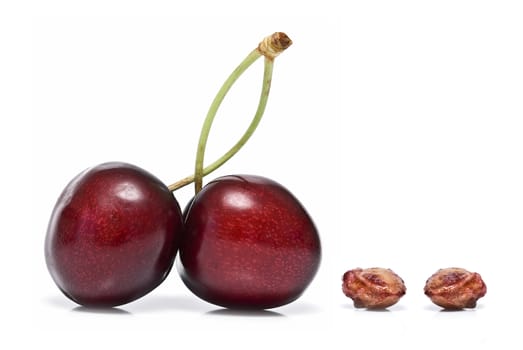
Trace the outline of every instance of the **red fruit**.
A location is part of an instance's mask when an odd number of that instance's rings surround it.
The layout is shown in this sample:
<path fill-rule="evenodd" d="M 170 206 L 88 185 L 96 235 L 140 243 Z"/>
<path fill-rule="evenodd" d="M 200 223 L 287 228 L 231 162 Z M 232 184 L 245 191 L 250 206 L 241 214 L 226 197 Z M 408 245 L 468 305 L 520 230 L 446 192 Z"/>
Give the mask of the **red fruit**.
<path fill-rule="evenodd" d="M 122 163 L 105 163 L 82 172 L 67 185 L 56 204 L 50 220 L 45 243 L 45 255 L 48 268 L 55 282 L 63 293 L 78 304 L 99 307 L 114 306 L 127 303 L 143 296 L 159 285 L 167 276 L 171 268 L 177 251 L 178 241 L 182 228 L 181 212 L 178 203 L 166 186 L 151 174 L 133 165 Z"/>
<path fill-rule="evenodd" d="M 300 296 L 312 280 L 319 266 L 321 255 L 320 241 L 315 225 L 302 205 L 286 188 L 271 180 L 257 176 L 242 175 L 221 177 L 209 183 L 196 196 L 186 214 L 185 229 L 180 248 L 180 262 L 179 271 L 184 282 L 191 291 L 204 300 L 224 307 L 262 309 L 277 307 L 291 302 Z"/>

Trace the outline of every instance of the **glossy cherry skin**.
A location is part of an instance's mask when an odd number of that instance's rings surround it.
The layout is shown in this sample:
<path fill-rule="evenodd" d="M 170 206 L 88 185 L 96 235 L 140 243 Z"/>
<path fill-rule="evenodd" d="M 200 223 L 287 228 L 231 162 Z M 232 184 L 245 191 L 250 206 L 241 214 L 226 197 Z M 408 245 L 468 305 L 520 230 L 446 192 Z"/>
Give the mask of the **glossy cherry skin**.
<path fill-rule="evenodd" d="M 106 163 L 86 170 L 73 179 L 66 187 L 56 203 L 49 224 L 45 244 L 45 257 L 50 274 L 61 291 L 72 300 L 81 305 L 95 307 L 109 307 L 128 303 L 148 293 L 156 287 L 165 279 L 172 267 L 176 254 L 183 225 L 180 208 L 176 200 L 166 186 L 155 177 L 141 168 L 125 163 Z"/>
<path fill-rule="evenodd" d="M 199 297 L 211 303 L 230 308 L 265 309 L 284 305 L 297 299 L 311 282 L 317 271 L 321 260 L 321 247 L 318 232 L 311 218 L 301 204 L 286 188 L 267 178 L 249 175 L 221 177 L 209 183 L 196 196 L 185 214 L 185 227 L 180 248 L 179 272 L 186 286 Z"/>

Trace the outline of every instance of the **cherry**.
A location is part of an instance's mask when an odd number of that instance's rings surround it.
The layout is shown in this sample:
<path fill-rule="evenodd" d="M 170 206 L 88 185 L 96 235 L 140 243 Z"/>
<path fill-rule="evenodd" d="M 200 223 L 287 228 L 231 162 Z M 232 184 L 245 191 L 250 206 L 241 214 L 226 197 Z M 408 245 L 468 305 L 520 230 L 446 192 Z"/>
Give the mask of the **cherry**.
<path fill-rule="evenodd" d="M 115 306 L 127 303 L 141 297 L 154 289 L 165 279 L 172 267 L 183 226 L 180 207 L 168 188 L 154 176 L 142 169 L 126 163 L 105 163 L 86 170 L 73 179 L 66 187 L 57 201 L 50 220 L 45 243 L 45 255 L 48 268 L 59 289 L 68 297 L 77 303 L 85 306 L 102 307 Z"/>
<path fill-rule="evenodd" d="M 250 175 L 235 175 L 222 177 L 210 182 L 194 198 L 186 213 L 184 233 L 180 247 L 180 262 L 178 269 L 183 281 L 190 290 L 199 297 L 207 301 L 225 307 L 236 308 L 263 309 L 277 307 L 291 302 L 300 296 L 312 280 L 319 266 L 321 255 L 321 248 L 318 233 L 312 220 L 302 205 L 286 188 L 267 178 Z"/>
<path fill-rule="evenodd" d="M 299 297 L 312 280 L 319 266 L 321 249 L 317 231 L 309 215 L 296 198 L 280 184 L 262 177 L 249 175 L 223 177 L 210 182 L 202 191 L 202 178 L 222 165 L 244 145 L 257 127 L 264 112 L 270 90 L 274 58 L 293 43 L 284 33 L 275 33 L 262 41 L 233 72 L 222 86 L 212 103 L 204 123 L 199 141 L 194 174 L 167 187 L 151 174 L 136 166 L 124 163 L 105 163 L 82 172 L 68 184 L 59 198 L 53 211 L 46 236 L 45 253 L 48 268 L 59 289 L 68 297 L 81 305 L 99 307 L 116 306 L 130 302 L 152 291 L 166 278 L 171 269 L 181 240 L 180 272 L 185 283 L 196 295 L 215 304 L 237 308 L 270 308 L 286 304 Z M 203 163 L 207 139 L 214 117 L 227 92 L 242 73 L 261 56 L 265 57 L 262 91 L 256 113 L 247 130 L 237 143 L 218 160 L 204 168 Z M 183 217 L 178 203 L 171 192 L 192 182 L 195 182 L 195 195 Z"/>
<path fill-rule="evenodd" d="M 312 220 L 300 202 L 283 186 L 267 178 L 250 175 L 236 175 L 219 178 L 203 187 L 202 178 L 221 165 L 239 150 L 252 134 L 259 123 L 264 111 L 271 85 L 274 58 L 293 43 L 284 33 L 275 33 L 263 41 L 238 67 L 225 82 L 212 103 L 202 128 L 198 145 L 194 175 L 186 178 L 169 188 L 173 190 L 194 181 L 196 193 L 184 212 L 185 227 L 181 245 L 178 269 L 183 281 L 192 292 L 206 301 L 229 308 L 265 309 L 285 305 L 299 297 L 311 282 L 319 266 L 321 255 L 321 247 L 318 233 Z M 221 158 L 207 167 L 203 167 L 204 155 L 209 132 L 218 108 L 228 90 L 245 69 L 261 55 L 265 56 L 262 92 L 256 113 L 249 127 L 240 140 Z"/>

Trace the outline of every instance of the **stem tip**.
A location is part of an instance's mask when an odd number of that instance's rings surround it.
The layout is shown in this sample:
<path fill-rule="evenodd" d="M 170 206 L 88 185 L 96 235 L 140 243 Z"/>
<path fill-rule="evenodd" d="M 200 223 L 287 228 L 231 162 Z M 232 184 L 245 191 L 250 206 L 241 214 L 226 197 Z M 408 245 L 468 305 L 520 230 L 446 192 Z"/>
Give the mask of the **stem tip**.
<path fill-rule="evenodd" d="M 264 38 L 260 43 L 258 47 L 258 51 L 268 59 L 272 60 L 287 48 L 292 45 L 292 41 L 285 33 L 281 32 L 276 32 L 271 35 Z"/>

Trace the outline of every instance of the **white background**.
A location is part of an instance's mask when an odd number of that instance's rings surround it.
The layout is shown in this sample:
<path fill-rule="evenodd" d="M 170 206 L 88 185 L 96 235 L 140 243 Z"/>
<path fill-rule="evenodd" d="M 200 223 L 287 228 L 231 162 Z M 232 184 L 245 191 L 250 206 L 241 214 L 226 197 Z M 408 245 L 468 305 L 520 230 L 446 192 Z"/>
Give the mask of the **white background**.
<path fill-rule="evenodd" d="M 1 236 L 3 281 L 2 290 L 3 318 L 10 320 L 7 333 L 17 338 L 17 348 L 26 342 L 58 348 L 146 348 L 161 347 L 268 348 L 336 345 L 340 348 L 403 348 L 410 346 L 430 348 L 522 348 L 518 322 L 522 259 L 520 237 L 523 228 L 523 6 L 517 1 L 375 1 L 313 4 L 305 1 L 292 4 L 213 2 L 179 6 L 165 2 L 50 2 L 45 3 L 5 2 L 0 5 L 0 112 L 2 144 L 3 230 Z M 182 284 L 175 270 L 160 287 L 140 300 L 105 313 L 82 309 L 61 295 L 48 274 L 43 257 L 43 243 L 48 219 L 57 197 L 69 180 L 84 168 L 114 159 L 140 165 L 168 184 L 191 173 L 199 130 L 212 98 L 229 73 L 265 35 L 284 30 L 295 44 L 276 60 L 272 89 L 264 120 L 242 152 L 210 177 L 234 173 L 249 173 L 267 176 L 285 185 L 303 202 L 316 222 L 323 242 L 323 261 L 317 277 L 299 300 L 287 306 L 255 314 L 230 312 L 198 300 Z M 355 309 L 341 291 L 341 276 L 347 269 L 358 267 L 391 267 L 407 282 L 407 295 L 395 306 L 382 313 Z M 221 107 L 209 140 L 207 160 L 211 161 L 224 152 L 244 130 L 255 109 L 261 81 L 262 64 L 260 60 L 242 77 Z M 481 273 L 489 289 L 474 311 L 442 312 L 422 294 L 425 281 L 437 268 L 459 266 Z M 190 199 L 192 187 L 175 193 L 182 207 Z"/>

